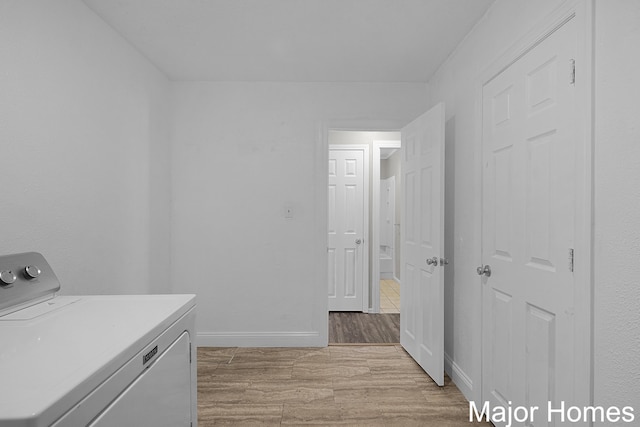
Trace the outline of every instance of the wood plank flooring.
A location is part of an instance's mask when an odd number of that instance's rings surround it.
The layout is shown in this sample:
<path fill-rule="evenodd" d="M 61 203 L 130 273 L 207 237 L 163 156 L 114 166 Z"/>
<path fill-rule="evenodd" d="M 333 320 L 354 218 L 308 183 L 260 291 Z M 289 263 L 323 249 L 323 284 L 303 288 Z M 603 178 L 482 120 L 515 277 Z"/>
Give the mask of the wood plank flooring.
<path fill-rule="evenodd" d="M 481 425 L 491 426 L 483 423 L 468 422 L 468 403 L 452 382 L 447 377 L 445 386 L 440 388 L 428 377 L 400 346 L 331 346 L 324 348 L 198 348 L 198 422 L 201 427 L 217 425 L 252 426 L 323 425 L 396 426 L 436 426 L 445 427 Z"/>
<path fill-rule="evenodd" d="M 329 312 L 329 343 L 356 344 L 395 344 L 400 342 L 400 314 L 373 314 L 354 312 Z"/>

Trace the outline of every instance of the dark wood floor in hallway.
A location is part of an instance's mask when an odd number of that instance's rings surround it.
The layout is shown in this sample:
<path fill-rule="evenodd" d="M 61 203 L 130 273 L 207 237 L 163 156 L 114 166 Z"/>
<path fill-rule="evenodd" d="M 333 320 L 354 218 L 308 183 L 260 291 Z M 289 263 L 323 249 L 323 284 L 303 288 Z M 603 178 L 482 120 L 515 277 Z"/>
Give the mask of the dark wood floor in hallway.
<path fill-rule="evenodd" d="M 415 426 L 464 427 L 489 424 L 468 422 L 469 407 L 466 399 L 448 378 L 444 387 L 438 387 L 420 368 L 400 346 L 344 346 L 335 345 L 323 348 L 198 348 L 198 418 L 200 427 L 219 425 L 250 426 L 320 425 L 327 426 L 343 425 L 376 426 Z"/>
<path fill-rule="evenodd" d="M 354 344 L 396 344 L 400 342 L 400 314 L 372 314 L 356 312 L 329 312 L 329 343 Z"/>

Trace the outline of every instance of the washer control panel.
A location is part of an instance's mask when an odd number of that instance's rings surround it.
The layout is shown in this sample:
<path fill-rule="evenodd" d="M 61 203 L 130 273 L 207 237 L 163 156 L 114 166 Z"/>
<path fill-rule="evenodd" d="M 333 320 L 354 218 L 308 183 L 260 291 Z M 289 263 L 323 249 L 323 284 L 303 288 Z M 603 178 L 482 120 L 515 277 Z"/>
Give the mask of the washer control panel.
<path fill-rule="evenodd" d="M 9 285 L 15 282 L 15 281 L 17 277 L 13 271 L 9 270 L 2 270 L 4 271 L 0 271 L 0 283 L 1 281 L 3 285 Z"/>
<path fill-rule="evenodd" d="M 35 252 L 23 253 L 0 256 L 0 315 L 11 311 L 11 307 L 22 306 L 32 300 L 37 300 L 50 294 L 55 294 L 60 288 L 60 283 L 42 254 Z"/>

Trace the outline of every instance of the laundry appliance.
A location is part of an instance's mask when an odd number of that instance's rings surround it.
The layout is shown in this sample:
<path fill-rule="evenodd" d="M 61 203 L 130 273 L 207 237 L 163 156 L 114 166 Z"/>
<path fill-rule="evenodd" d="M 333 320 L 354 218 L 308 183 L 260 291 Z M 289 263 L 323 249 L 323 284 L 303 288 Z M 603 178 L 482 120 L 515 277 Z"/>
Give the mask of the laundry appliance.
<path fill-rule="evenodd" d="M 0 256 L 0 427 L 146 426 L 161 427 L 192 427 L 197 425 L 196 387 L 196 351 L 194 339 L 195 295 L 108 295 L 74 296 L 58 295 L 60 284 L 50 265 L 40 253 L 32 252 Z"/>

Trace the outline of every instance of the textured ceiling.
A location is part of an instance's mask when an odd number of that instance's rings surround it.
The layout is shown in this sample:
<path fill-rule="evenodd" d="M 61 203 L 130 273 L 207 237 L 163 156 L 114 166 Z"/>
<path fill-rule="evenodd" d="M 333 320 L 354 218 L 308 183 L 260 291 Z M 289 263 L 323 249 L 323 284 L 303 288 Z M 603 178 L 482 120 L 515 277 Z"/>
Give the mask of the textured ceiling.
<path fill-rule="evenodd" d="M 250 81 L 412 82 L 426 82 L 484 13 L 493 0 L 84 0 L 84 2 L 173 80 Z"/>

